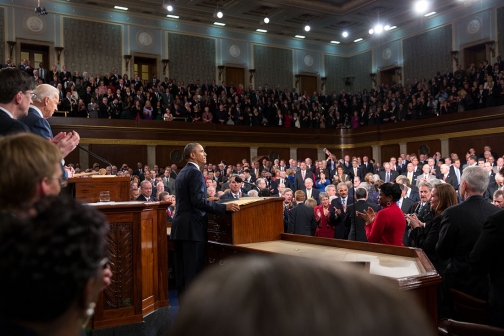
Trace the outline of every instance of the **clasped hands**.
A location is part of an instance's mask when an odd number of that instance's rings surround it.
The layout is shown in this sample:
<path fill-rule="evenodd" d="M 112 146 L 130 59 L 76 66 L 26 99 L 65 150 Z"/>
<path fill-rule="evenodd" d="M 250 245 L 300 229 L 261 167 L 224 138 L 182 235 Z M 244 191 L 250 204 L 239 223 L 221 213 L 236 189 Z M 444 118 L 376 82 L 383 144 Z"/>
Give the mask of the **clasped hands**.
<path fill-rule="evenodd" d="M 376 216 L 376 214 L 374 210 L 370 207 L 369 206 L 366 212 L 362 212 L 356 211 L 356 214 L 358 218 L 362 220 L 367 224 L 371 224 L 374 220 Z"/>

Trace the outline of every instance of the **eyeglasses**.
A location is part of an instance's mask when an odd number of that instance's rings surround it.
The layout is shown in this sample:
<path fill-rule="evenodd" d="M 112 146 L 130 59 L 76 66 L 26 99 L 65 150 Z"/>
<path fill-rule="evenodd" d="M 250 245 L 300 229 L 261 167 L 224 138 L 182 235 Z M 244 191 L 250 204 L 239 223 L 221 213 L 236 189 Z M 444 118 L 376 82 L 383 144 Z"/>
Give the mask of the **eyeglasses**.
<path fill-rule="evenodd" d="M 32 92 L 34 91 L 28 92 L 30 91 L 25 91 L 27 92 L 23 92 L 23 94 L 28 94 L 32 100 L 33 99 L 36 98 L 37 95 Z"/>

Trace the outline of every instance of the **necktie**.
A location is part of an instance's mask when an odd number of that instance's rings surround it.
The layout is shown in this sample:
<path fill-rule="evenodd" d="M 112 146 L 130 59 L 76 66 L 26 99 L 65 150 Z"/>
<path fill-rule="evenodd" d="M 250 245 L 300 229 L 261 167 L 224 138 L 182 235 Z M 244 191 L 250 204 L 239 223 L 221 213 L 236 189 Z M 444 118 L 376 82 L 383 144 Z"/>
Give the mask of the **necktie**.
<path fill-rule="evenodd" d="M 446 181 L 446 176 L 447 175 L 443 176 L 443 180 Z"/>
<path fill-rule="evenodd" d="M 388 171 L 386 174 L 386 180 L 385 181 L 386 183 L 390 182 L 390 174 Z"/>
<path fill-rule="evenodd" d="M 305 177 L 305 171 L 302 171 L 302 178 L 304 181 Z"/>
<path fill-rule="evenodd" d="M 410 183 L 411 186 L 412 183 L 412 172 L 408 172 L 408 179 Z"/>
<path fill-rule="evenodd" d="M 456 175 L 457 177 L 457 181 L 459 185 L 460 183 L 460 172 L 458 168 L 456 169 L 455 170 Z"/>
<path fill-rule="evenodd" d="M 346 204 L 346 200 L 344 199 L 342 199 L 342 205 L 345 205 Z"/>
<path fill-rule="evenodd" d="M 310 199 L 311 197 L 311 190 L 307 190 L 307 198 Z"/>
<path fill-rule="evenodd" d="M 284 180 L 282 179 L 280 179 L 280 184 L 284 184 Z"/>

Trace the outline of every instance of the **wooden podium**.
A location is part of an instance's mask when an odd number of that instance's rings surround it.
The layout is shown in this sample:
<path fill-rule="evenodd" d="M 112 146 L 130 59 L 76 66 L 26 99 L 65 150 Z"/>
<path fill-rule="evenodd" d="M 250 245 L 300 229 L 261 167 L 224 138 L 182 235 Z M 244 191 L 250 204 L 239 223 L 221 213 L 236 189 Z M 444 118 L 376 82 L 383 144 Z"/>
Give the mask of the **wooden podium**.
<path fill-rule="evenodd" d="M 107 218 L 111 226 L 106 238 L 108 243 L 107 252 L 113 274 L 111 285 L 101 293 L 96 306 L 92 325 L 93 329 L 117 326 L 134 323 L 143 322 L 145 316 L 161 307 L 168 306 L 168 263 L 166 233 L 166 210 L 171 202 L 153 203 L 131 202 L 112 202 L 108 203 L 94 203 L 90 205 L 101 211 Z"/>
<path fill-rule="evenodd" d="M 110 201 L 119 202 L 125 202 L 129 201 L 130 180 L 129 177 L 108 177 L 106 174 L 105 177 L 98 176 L 96 177 L 89 177 L 69 178 L 68 180 L 69 186 L 68 187 L 71 191 L 73 197 L 83 202 L 90 203 L 100 202 L 99 195 L 101 191 L 110 191 Z"/>
<path fill-rule="evenodd" d="M 230 201 L 242 204 L 238 213 L 228 213 L 224 216 L 209 215 L 209 222 L 208 229 L 209 241 L 207 253 L 207 265 L 223 265 L 230 256 L 244 254 L 280 254 L 313 259 L 327 263 L 348 262 L 359 264 L 364 264 L 369 273 L 385 277 L 396 283 L 401 290 L 411 291 L 432 321 L 433 325 L 437 327 L 437 299 L 436 288 L 441 282 L 441 278 L 421 249 L 316 237 L 287 234 L 283 234 L 283 198 L 245 198 Z"/>

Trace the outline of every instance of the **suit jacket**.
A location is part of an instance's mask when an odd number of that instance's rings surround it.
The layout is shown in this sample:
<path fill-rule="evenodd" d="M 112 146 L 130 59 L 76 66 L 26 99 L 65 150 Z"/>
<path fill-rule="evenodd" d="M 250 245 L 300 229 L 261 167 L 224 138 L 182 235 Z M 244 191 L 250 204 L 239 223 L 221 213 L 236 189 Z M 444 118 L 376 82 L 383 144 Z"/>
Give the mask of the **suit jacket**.
<path fill-rule="evenodd" d="M 449 262 L 443 278 L 446 289 L 453 288 L 480 299 L 486 300 L 488 296 L 488 279 L 484 276 L 474 273 L 467 261 L 467 257 L 475 245 L 483 229 L 483 224 L 487 218 L 501 210 L 501 209 L 485 201 L 482 196 L 477 195 L 473 195 L 460 204 L 451 207 L 445 210 L 442 219 L 439 240 L 436 246 L 437 253 L 440 258 Z"/>
<path fill-rule="evenodd" d="M 424 175 L 423 173 L 421 174 L 416 176 L 416 181 L 415 185 L 418 186 L 420 186 L 418 185 L 426 179 L 424 179 Z M 436 179 L 436 176 L 435 176 L 431 174 L 427 174 L 427 182 L 431 182 L 429 181 Z M 414 175 L 415 177 L 415 174 Z M 456 177 L 455 178 L 456 180 Z"/>
<path fill-rule="evenodd" d="M 165 186 L 169 191 L 171 195 L 176 195 L 175 184 L 175 180 L 172 178 L 171 177 L 168 179 L 165 177 L 163 177 L 163 183 Z"/>
<path fill-rule="evenodd" d="M 429 259 L 435 267 L 439 274 L 443 275 L 446 267 L 446 262 L 442 261 L 437 255 L 436 250 L 436 245 L 438 241 L 442 215 L 437 215 L 424 227 L 418 227 L 412 230 L 409 237 L 414 242 L 414 246 L 423 250 Z"/>
<path fill-rule="evenodd" d="M 0 135 L 6 135 L 24 132 L 29 132 L 29 128 L 27 126 L 16 119 L 11 118 L 9 115 L 2 110 L 0 110 Z"/>
<path fill-rule="evenodd" d="M 420 200 L 419 192 L 417 190 L 411 189 L 409 197 L 406 197 L 409 199 L 414 202 L 419 202 Z"/>
<path fill-rule="evenodd" d="M 362 163 L 360 167 L 363 171 L 364 175 L 368 173 L 372 173 L 374 172 L 374 168 L 373 165 L 369 162 L 367 162 L 367 166 L 365 163 Z"/>
<path fill-rule="evenodd" d="M 411 199 L 407 198 L 403 198 L 402 201 L 401 207 L 401 211 L 405 214 L 409 214 L 413 211 L 412 209 L 415 203 Z M 405 246 L 409 246 L 409 234 L 411 230 L 410 229 L 407 223 L 406 219 L 405 218 L 404 223 L 403 244 Z"/>
<path fill-rule="evenodd" d="M 288 218 L 289 216 L 288 228 L 287 233 L 312 236 L 315 234 L 317 223 L 314 214 L 313 208 L 308 206 L 303 203 L 299 203 L 289 211 Z"/>
<path fill-rule="evenodd" d="M 313 178 L 311 170 L 308 170 L 308 168 L 305 172 L 305 179 L 302 178 L 301 170 L 299 169 L 295 174 L 295 178 L 294 185 L 295 191 L 300 190 L 302 190 L 304 187 L 304 180 L 307 178 Z"/>
<path fill-rule="evenodd" d="M 365 174 L 361 168 L 357 168 L 357 175 L 360 179 L 360 181 L 362 181 L 364 180 L 364 176 Z M 349 171 L 350 179 L 351 177 L 352 181 L 355 176 L 353 166 Z"/>
<path fill-rule="evenodd" d="M 208 222 L 207 213 L 212 213 L 223 216 L 226 210 L 226 205 L 213 202 L 207 202 L 207 193 L 205 183 L 202 172 L 192 163 L 188 162 L 184 168 L 179 173 L 175 181 L 176 201 L 176 214 L 173 219 L 171 235 L 171 240 L 202 241 L 207 241 L 207 228 Z"/>
<path fill-rule="evenodd" d="M 136 201 L 151 202 L 149 201 L 156 202 L 157 202 L 157 199 L 151 194 L 150 198 L 146 198 L 144 195 L 140 194 L 138 198 L 137 197 Z"/>
<path fill-rule="evenodd" d="M 349 232 L 347 238 L 349 240 L 367 242 L 366 232 L 364 228 L 365 222 L 360 219 L 355 215 L 355 211 L 362 212 L 366 212 L 369 206 L 376 212 L 380 211 L 380 206 L 368 202 L 364 200 L 359 200 L 353 204 L 352 204 L 347 207 L 347 216 L 345 216 L 344 224 L 345 230 Z"/>
<path fill-rule="evenodd" d="M 334 238 L 339 239 L 346 239 L 348 236 L 348 232 L 345 227 L 345 223 L 346 215 L 349 212 L 344 212 L 344 207 L 343 209 L 342 201 L 340 197 L 331 200 L 330 213 L 330 222 L 333 227 L 334 225 Z M 347 207 L 354 203 L 353 197 L 348 194 L 347 201 Z M 335 208 L 341 211 L 340 215 L 337 215 Z"/>
<path fill-rule="evenodd" d="M 468 258 L 468 262 L 474 272 L 481 275 L 485 275 L 489 274 L 490 284 L 489 302 L 490 306 L 491 316 L 490 324 L 504 328 L 504 246 L 502 242 L 504 239 L 504 227 L 502 224 L 504 220 L 504 211 L 500 211 L 494 215 L 490 216 L 484 224 L 482 231 L 471 252 Z"/>
<path fill-rule="evenodd" d="M 232 196 L 234 195 L 229 191 L 220 196 L 220 202 L 225 201 L 236 199 Z M 242 196 L 240 197 L 248 197 L 248 195 L 242 192 Z"/>
<path fill-rule="evenodd" d="M 52 139 L 53 135 L 51 128 L 47 120 L 42 117 L 33 107 L 30 107 L 28 111 L 28 115 L 19 119 L 19 120 L 29 128 L 32 133 L 39 135 L 45 139 L 49 138 Z"/>
<path fill-rule="evenodd" d="M 271 188 L 274 189 L 274 193 L 277 194 L 278 194 L 278 187 L 280 183 L 280 179 L 278 177 L 275 181 L 271 181 Z M 291 182 L 288 178 L 285 178 L 284 181 L 285 188 L 288 188 L 293 189 L 293 186 Z"/>
<path fill-rule="evenodd" d="M 457 189 L 458 191 L 458 181 L 455 175 L 453 175 L 450 173 L 449 172 L 446 178 L 445 182 L 452 185 L 456 191 Z M 441 176 L 441 180 L 443 180 L 443 176 Z"/>
<path fill-rule="evenodd" d="M 317 205 L 321 205 L 320 204 L 319 196 L 320 192 L 318 189 L 312 187 L 311 192 L 311 198 L 317 201 Z M 306 197 L 307 197 L 307 192 L 305 187 L 304 186 L 301 190 L 304 192 Z"/>
<path fill-rule="evenodd" d="M 399 175 L 397 171 L 390 170 L 390 182 L 395 182 L 395 180 Z M 381 180 L 386 181 L 386 172 L 384 171 L 380 171 L 379 174 Z"/>

